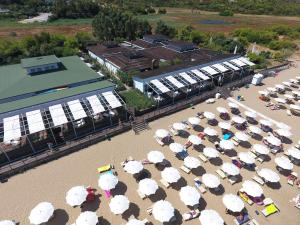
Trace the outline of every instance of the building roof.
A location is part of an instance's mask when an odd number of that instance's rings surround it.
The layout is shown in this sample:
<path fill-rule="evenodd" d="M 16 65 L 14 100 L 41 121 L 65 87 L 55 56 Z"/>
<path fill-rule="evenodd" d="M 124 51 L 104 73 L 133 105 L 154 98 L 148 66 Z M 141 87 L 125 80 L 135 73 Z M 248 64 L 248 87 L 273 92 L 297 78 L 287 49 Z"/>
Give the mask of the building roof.
<path fill-rule="evenodd" d="M 49 102 L 65 98 L 78 95 L 89 92 L 115 86 L 112 82 L 105 80 L 103 81 L 99 81 L 92 83 L 75 87 L 66 89 L 59 90 L 57 91 L 26 98 L 27 99 L 22 99 L 1 104 L 0 105 L 0 114 L 16 110 L 33 106 L 38 105 Z"/>
<path fill-rule="evenodd" d="M 23 68 L 26 68 L 39 66 L 51 64 L 58 63 L 61 61 L 54 55 L 49 55 L 47 56 L 42 56 L 29 58 L 25 58 L 21 60 L 21 64 Z"/>
<path fill-rule="evenodd" d="M 61 67 L 59 70 L 51 71 L 39 74 L 33 76 L 27 75 L 26 70 L 19 64 L 4 66 L 0 66 L 0 100 L 3 99 L 21 95 L 43 91 L 50 89 L 57 88 L 80 83 L 99 79 L 99 75 L 94 71 L 90 68 L 82 61 L 76 56 L 71 56 L 69 57 L 64 57 L 59 59 L 61 63 Z"/>

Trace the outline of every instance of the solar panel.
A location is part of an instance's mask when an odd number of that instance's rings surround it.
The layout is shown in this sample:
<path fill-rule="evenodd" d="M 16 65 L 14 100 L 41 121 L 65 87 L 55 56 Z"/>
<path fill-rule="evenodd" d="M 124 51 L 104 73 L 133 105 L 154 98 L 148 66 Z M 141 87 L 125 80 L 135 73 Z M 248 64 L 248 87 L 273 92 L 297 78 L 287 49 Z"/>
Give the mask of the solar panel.
<path fill-rule="evenodd" d="M 250 66 L 254 66 L 255 64 L 246 58 L 245 57 L 241 57 L 238 59 L 244 63 L 248 64 Z"/>
<path fill-rule="evenodd" d="M 61 104 L 57 104 L 57 105 L 50 106 L 49 109 L 50 114 L 53 122 L 55 127 L 56 126 L 57 126 L 68 123 L 68 121 L 66 117 L 63 109 Z"/>
<path fill-rule="evenodd" d="M 195 84 L 198 82 L 196 80 L 191 77 L 191 76 L 184 72 L 183 73 L 179 73 L 179 75 L 185 79 L 185 80 L 191 84 Z"/>
<path fill-rule="evenodd" d="M 197 75 L 200 79 L 205 80 L 209 80 L 210 78 L 198 70 L 195 69 L 195 70 L 190 71 Z"/>
<path fill-rule="evenodd" d="M 74 120 L 77 120 L 87 117 L 87 116 L 79 100 L 75 100 L 71 101 L 67 103 L 70 109 L 73 116 Z"/>
<path fill-rule="evenodd" d="M 21 136 L 21 131 L 20 124 L 19 115 L 15 115 L 17 116 L 14 116 L 6 118 L 3 119 L 4 129 L 4 142 L 10 142 L 11 140 L 15 140 L 20 138 Z"/>
<path fill-rule="evenodd" d="M 166 93 L 170 91 L 170 89 L 168 88 L 162 83 L 158 80 L 156 79 L 152 80 L 149 82 L 151 83 L 163 93 Z"/>
<path fill-rule="evenodd" d="M 111 107 L 113 109 L 117 108 L 122 106 L 121 102 L 118 99 L 114 94 L 113 92 L 109 91 L 110 92 L 106 92 L 102 93 L 103 96 Z"/>
<path fill-rule="evenodd" d="M 95 114 L 97 114 L 105 111 L 105 109 L 102 105 L 100 101 L 96 95 L 91 96 L 87 97 L 87 99 L 89 102 L 91 106 L 94 113 Z"/>
<path fill-rule="evenodd" d="M 213 67 L 219 70 L 219 71 L 223 73 L 224 72 L 228 71 L 228 69 L 221 64 L 216 64 L 212 65 Z"/>
<path fill-rule="evenodd" d="M 236 71 L 241 70 L 239 68 L 232 64 L 228 62 L 223 62 L 223 64 Z"/>
<path fill-rule="evenodd" d="M 211 75 L 215 75 L 219 73 L 220 72 L 218 72 L 211 67 L 207 66 L 200 69 L 203 70 Z"/>
<path fill-rule="evenodd" d="M 184 86 L 184 84 L 183 84 L 176 79 L 172 76 L 167 76 L 166 79 L 168 80 L 174 85 L 178 88 L 183 88 Z"/>
<path fill-rule="evenodd" d="M 30 134 L 38 132 L 45 130 L 45 126 L 44 125 L 42 116 L 40 110 L 33 110 L 35 111 L 26 112 L 26 116 L 28 124 Z"/>
<path fill-rule="evenodd" d="M 230 61 L 237 65 L 241 67 L 245 66 L 247 65 L 243 62 L 237 59 L 234 59 Z"/>

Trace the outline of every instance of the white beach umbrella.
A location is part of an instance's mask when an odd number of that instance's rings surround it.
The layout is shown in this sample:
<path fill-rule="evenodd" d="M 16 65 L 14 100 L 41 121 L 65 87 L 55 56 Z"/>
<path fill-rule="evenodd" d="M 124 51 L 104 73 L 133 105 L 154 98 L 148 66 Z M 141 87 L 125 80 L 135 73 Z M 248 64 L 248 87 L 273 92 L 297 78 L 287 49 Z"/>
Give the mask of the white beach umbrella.
<path fill-rule="evenodd" d="M 300 96 L 300 91 L 293 90 L 292 93 L 297 96 Z"/>
<path fill-rule="evenodd" d="M 52 216 L 54 212 L 54 207 L 51 203 L 47 202 L 41 202 L 32 209 L 30 213 L 29 218 L 31 224 L 40 224 L 48 222 L 49 220 Z"/>
<path fill-rule="evenodd" d="M 82 203 L 86 201 L 86 196 L 87 198 L 88 193 L 85 187 L 83 186 L 74 186 L 76 187 L 72 187 L 67 193 L 66 196 L 66 200 L 67 204 L 68 204 L 73 207 L 81 205 Z"/>
<path fill-rule="evenodd" d="M 158 185 L 155 180 L 147 178 L 144 179 L 139 182 L 139 185 L 138 190 L 142 193 L 147 196 L 149 196 L 153 194 L 157 191 L 158 187 Z"/>
<path fill-rule="evenodd" d="M 234 145 L 232 141 L 230 140 L 226 140 L 222 139 L 220 142 L 220 147 L 225 150 L 230 150 L 234 149 Z"/>
<path fill-rule="evenodd" d="M 269 150 L 266 146 L 259 144 L 254 144 L 252 148 L 253 148 L 255 152 L 260 154 L 265 155 L 269 154 L 270 151 Z"/>
<path fill-rule="evenodd" d="M 272 170 L 267 168 L 264 168 L 262 169 L 257 172 L 259 176 L 263 178 L 267 181 L 272 183 L 276 183 L 280 181 L 280 178 L 278 174 Z"/>
<path fill-rule="evenodd" d="M 238 124 L 241 124 L 246 122 L 247 121 L 243 118 L 239 116 L 233 116 L 232 119 L 232 121 Z"/>
<path fill-rule="evenodd" d="M 300 161 L 300 150 L 299 150 L 295 148 L 292 148 L 288 149 L 288 154 L 292 157 L 296 159 L 299 159 Z"/>
<path fill-rule="evenodd" d="M 196 135 L 191 135 L 188 137 L 188 141 L 189 141 L 194 145 L 200 145 L 202 142 L 201 138 Z"/>
<path fill-rule="evenodd" d="M 247 180 L 243 182 L 242 187 L 243 191 L 249 195 L 253 197 L 259 197 L 263 195 L 263 190 L 260 185 L 253 181 Z"/>
<path fill-rule="evenodd" d="M 172 217 L 174 217 L 175 210 L 171 203 L 167 201 L 163 200 L 161 200 L 156 202 L 155 202 L 153 206 L 152 213 L 155 219 L 162 223 L 170 221 Z"/>
<path fill-rule="evenodd" d="M 108 173 L 104 173 L 106 174 L 100 175 L 98 182 L 98 186 L 103 190 L 107 190 L 107 191 L 115 188 L 118 183 L 118 179 L 115 175 Z"/>
<path fill-rule="evenodd" d="M 286 103 L 286 100 L 282 98 L 274 98 L 275 101 L 279 103 L 284 104 Z"/>
<path fill-rule="evenodd" d="M 76 220 L 76 225 L 97 225 L 98 223 L 98 217 L 96 213 L 91 211 L 85 211 L 80 214 Z"/>
<path fill-rule="evenodd" d="M 130 161 L 125 164 L 124 169 L 127 173 L 134 174 L 136 174 L 143 170 L 143 166 L 141 162 L 133 160 L 134 161 Z"/>
<path fill-rule="evenodd" d="M 288 99 L 294 99 L 295 97 L 294 96 L 289 94 L 285 94 L 284 97 Z"/>
<path fill-rule="evenodd" d="M 186 125 L 182 123 L 178 122 L 177 123 L 173 123 L 173 125 L 172 125 L 175 130 L 185 130 L 186 129 Z"/>
<path fill-rule="evenodd" d="M 215 158 L 219 157 L 219 152 L 214 148 L 210 147 L 206 147 L 203 149 L 203 153 L 206 157 L 211 158 Z"/>
<path fill-rule="evenodd" d="M 239 152 L 238 155 L 239 159 L 243 162 L 247 164 L 253 164 L 255 163 L 255 159 L 251 153 L 249 152 Z"/>
<path fill-rule="evenodd" d="M 201 166 L 201 162 L 196 158 L 191 156 L 187 156 L 184 160 L 184 165 L 189 168 L 192 169 L 199 168 L 197 167 Z"/>
<path fill-rule="evenodd" d="M 125 224 L 128 225 L 144 225 L 146 224 L 142 221 L 135 219 L 131 219 Z"/>
<path fill-rule="evenodd" d="M 239 107 L 237 104 L 230 102 L 229 101 L 228 106 L 233 109 L 238 109 Z"/>
<path fill-rule="evenodd" d="M 298 76 L 294 78 L 296 78 L 296 79 L 300 81 L 300 76 Z"/>
<path fill-rule="evenodd" d="M 199 218 L 201 225 L 224 225 L 224 221 L 220 215 L 215 210 L 207 209 L 209 210 L 205 210 L 201 211 Z"/>
<path fill-rule="evenodd" d="M 178 153 L 184 151 L 185 149 L 183 145 L 179 143 L 171 143 L 169 146 L 170 150 L 175 153 Z"/>
<path fill-rule="evenodd" d="M 256 118 L 257 116 L 257 114 L 255 112 L 251 111 L 246 111 L 244 112 L 245 116 L 252 118 Z"/>
<path fill-rule="evenodd" d="M 271 127 L 273 124 L 271 121 L 262 119 L 259 121 L 261 125 L 262 124 L 264 126 L 266 126 Z"/>
<path fill-rule="evenodd" d="M 179 193 L 180 198 L 182 202 L 186 205 L 191 206 L 195 206 L 193 205 L 199 204 L 199 201 L 201 197 L 200 193 L 199 193 L 195 187 L 187 186 L 183 187 L 182 187 Z"/>
<path fill-rule="evenodd" d="M 300 106 L 298 105 L 292 104 L 290 105 L 289 105 L 291 109 L 298 110 L 300 110 Z"/>
<path fill-rule="evenodd" d="M 181 176 L 178 170 L 173 167 L 168 167 L 164 169 L 161 173 L 162 178 L 169 183 L 176 183 L 181 177 Z"/>
<path fill-rule="evenodd" d="M 268 136 L 266 139 L 268 143 L 270 143 L 272 145 L 276 146 L 280 146 L 281 144 L 281 140 L 273 136 Z"/>
<path fill-rule="evenodd" d="M 164 154 L 162 152 L 154 150 L 155 151 L 151 151 L 147 154 L 147 158 L 150 162 L 155 163 L 159 163 L 163 162 L 163 161 L 165 158 Z"/>
<path fill-rule="evenodd" d="M 290 79 L 288 80 L 292 83 L 298 83 L 298 80 L 296 79 Z"/>
<path fill-rule="evenodd" d="M 217 135 L 217 131 L 215 129 L 208 127 L 206 127 L 203 132 L 207 135 L 210 136 L 216 136 Z"/>
<path fill-rule="evenodd" d="M 267 90 L 271 92 L 276 92 L 276 88 L 272 87 L 268 87 Z"/>
<path fill-rule="evenodd" d="M 223 163 L 222 167 L 221 167 L 223 171 L 227 174 L 232 176 L 236 176 L 240 174 L 240 171 L 238 167 L 231 163 L 226 162 L 224 163 Z"/>
<path fill-rule="evenodd" d="M 228 111 L 226 108 L 222 107 L 218 107 L 216 108 L 219 113 L 224 114 L 226 113 L 227 115 Z"/>
<path fill-rule="evenodd" d="M 117 195 L 113 197 L 110 202 L 109 205 L 111 212 L 112 212 L 117 215 L 124 213 L 129 207 L 130 202 L 129 201 L 127 197 L 123 195 Z"/>
<path fill-rule="evenodd" d="M 196 125 L 200 124 L 200 120 L 201 121 L 198 117 L 190 117 L 189 119 L 188 117 L 188 122 L 192 125 Z"/>
<path fill-rule="evenodd" d="M 292 83 L 285 81 L 283 82 L 282 83 L 282 84 L 288 87 L 289 87 L 293 84 Z"/>
<path fill-rule="evenodd" d="M 268 96 L 269 94 L 269 92 L 264 90 L 260 90 L 262 91 L 258 91 L 259 94 L 264 96 Z"/>
<path fill-rule="evenodd" d="M 211 120 L 215 119 L 215 114 L 211 112 L 205 111 L 203 114 L 203 116 L 209 120 Z"/>
<path fill-rule="evenodd" d="M 232 125 L 228 122 L 222 122 L 224 121 L 220 122 L 219 121 L 218 125 L 221 129 L 230 130 L 231 126 Z"/>
<path fill-rule="evenodd" d="M 0 225 L 16 225 L 16 223 L 10 220 L 2 220 L 1 222 L 0 220 Z"/>
<path fill-rule="evenodd" d="M 262 132 L 262 131 L 259 127 L 251 125 L 251 127 L 250 125 L 248 129 L 251 130 L 249 131 L 255 134 L 261 134 Z"/>
<path fill-rule="evenodd" d="M 285 137 L 291 137 L 292 135 L 291 131 L 283 129 L 278 129 L 274 131 L 280 136 Z"/>
<path fill-rule="evenodd" d="M 235 137 L 239 140 L 242 141 L 248 141 L 249 139 L 249 137 L 246 133 L 239 131 L 235 133 Z"/>
<path fill-rule="evenodd" d="M 286 157 L 284 156 L 279 156 L 281 157 L 276 157 L 274 160 L 276 165 L 281 168 L 287 170 L 291 170 L 293 169 L 293 165 L 290 160 Z"/>
<path fill-rule="evenodd" d="M 158 129 L 157 131 L 156 129 L 155 136 L 157 136 L 159 138 L 164 138 L 169 136 L 170 135 L 168 131 L 164 129 Z"/>
<path fill-rule="evenodd" d="M 276 127 L 280 129 L 291 130 L 291 127 L 284 123 L 280 122 L 278 123 L 276 123 Z"/>
<path fill-rule="evenodd" d="M 207 173 L 202 176 L 202 181 L 206 187 L 207 186 L 209 188 L 217 188 L 221 183 L 220 184 L 220 179 L 216 176 L 212 174 Z"/>
<path fill-rule="evenodd" d="M 276 88 L 282 90 L 286 89 L 285 88 L 284 86 L 280 84 L 276 84 L 275 87 Z"/>
<path fill-rule="evenodd" d="M 236 195 L 232 194 L 225 194 L 222 199 L 223 203 L 227 209 L 233 212 L 241 212 L 245 207 L 244 203 L 241 199 L 241 198 Z"/>

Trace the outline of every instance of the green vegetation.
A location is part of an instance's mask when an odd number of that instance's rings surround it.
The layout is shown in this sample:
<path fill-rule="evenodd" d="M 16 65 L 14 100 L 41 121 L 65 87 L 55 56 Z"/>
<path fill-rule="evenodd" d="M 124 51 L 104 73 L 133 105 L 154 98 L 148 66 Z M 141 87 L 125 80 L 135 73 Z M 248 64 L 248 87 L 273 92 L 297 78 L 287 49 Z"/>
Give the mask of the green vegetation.
<path fill-rule="evenodd" d="M 232 11 L 227 9 L 228 10 L 224 10 L 219 13 L 220 16 L 233 16 L 234 14 Z"/>
<path fill-rule="evenodd" d="M 117 75 L 122 82 L 123 83 L 131 87 L 133 86 L 133 76 L 137 75 L 138 71 L 133 70 L 133 71 L 124 72 L 120 71 L 117 72 Z"/>
<path fill-rule="evenodd" d="M 152 99 L 147 97 L 137 89 L 133 89 L 133 90 L 124 91 L 120 93 L 120 94 L 124 100 L 126 102 L 127 106 L 132 107 L 136 110 L 142 110 L 147 109 L 155 105 L 155 103 Z"/>
<path fill-rule="evenodd" d="M 167 24 L 160 20 L 160 22 L 159 20 L 156 26 L 155 33 L 158 34 L 165 35 L 171 38 L 174 38 L 176 34 L 177 33 L 175 28 L 171 26 L 168 26 Z"/>

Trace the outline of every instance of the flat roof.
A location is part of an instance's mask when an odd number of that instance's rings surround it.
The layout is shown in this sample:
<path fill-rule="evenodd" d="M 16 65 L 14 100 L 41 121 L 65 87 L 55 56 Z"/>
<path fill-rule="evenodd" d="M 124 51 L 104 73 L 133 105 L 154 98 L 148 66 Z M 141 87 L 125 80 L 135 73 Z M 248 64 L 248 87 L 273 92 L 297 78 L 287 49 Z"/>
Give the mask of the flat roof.
<path fill-rule="evenodd" d="M 67 89 L 60 90 L 55 92 L 51 92 L 46 94 L 43 94 L 27 98 L 0 104 L 0 111 L 1 115 L 3 113 L 12 111 L 33 106 L 65 98 L 89 92 L 115 86 L 112 82 L 105 80 L 104 81 L 100 81 L 88 84 L 75 87 Z"/>
<path fill-rule="evenodd" d="M 33 76 L 27 75 L 26 70 L 19 64 L 4 66 L 0 66 L 0 99 L 4 99 L 7 98 L 46 90 L 61 87 L 86 81 L 99 79 L 99 75 L 89 67 L 85 65 L 85 63 L 76 56 L 72 56 L 68 57 L 64 57 L 59 59 L 62 65 L 61 66 L 62 68 L 58 70 L 45 72 L 46 73 L 37 74 Z"/>
<path fill-rule="evenodd" d="M 49 55 L 47 56 L 43 56 L 28 58 L 21 59 L 21 65 L 24 67 L 22 68 L 34 67 L 44 65 L 58 63 L 61 61 L 54 55 Z"/>

